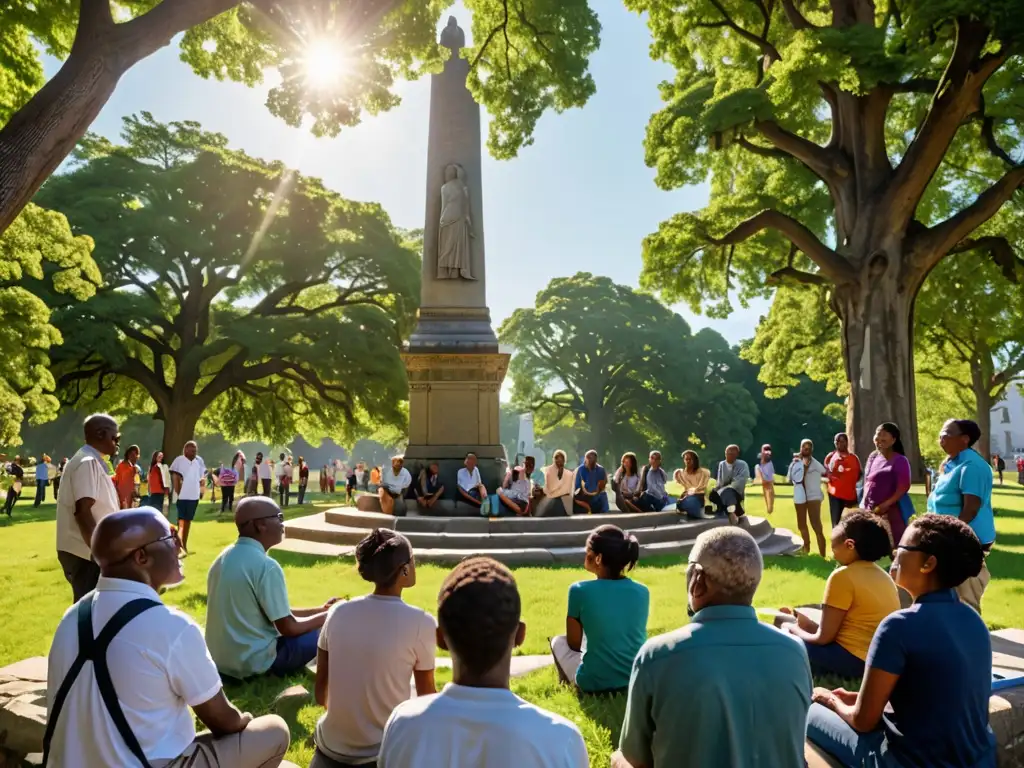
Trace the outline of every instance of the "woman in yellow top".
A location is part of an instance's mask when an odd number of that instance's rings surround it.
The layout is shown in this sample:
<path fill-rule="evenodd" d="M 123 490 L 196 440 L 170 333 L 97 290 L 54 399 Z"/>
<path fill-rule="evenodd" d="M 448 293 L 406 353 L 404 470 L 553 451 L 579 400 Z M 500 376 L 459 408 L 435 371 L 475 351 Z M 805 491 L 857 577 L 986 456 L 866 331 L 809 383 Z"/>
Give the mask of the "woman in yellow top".
<path fill-rule="evenodd" d="M 836 674 L 846 678 L 862 679 L 868 651 L 877 627 L 889 614 L 901 608 L 897 588 L 888 573 L 877 565 L 876 561 L 892 553 L 888 533 L 875 516 L 864 512 L 856 512 L 845 516 L 833 530 L 831 544 L 834 558 L 840 565 L 829 577 L 825 587 L 820 625 L 792 608 L 782 608 L 783 612 L 795 616 L 797 622 L 786 625 L 788 631 L 804 642 L 814 674 Z"/>
<path fill-rule="evenodd" d="M 677 469 L 674 473 L 674 481 L 681 486 L 681 494 L 677 506 L 677 510 L 686 513 L 689 518 L 702 519 L 705 514 L 705 496 L 710 473 L 708 469 L 700 467 L 699 457 L 693 450 L 687 450 L 682 455 L 685 469 Z"/>

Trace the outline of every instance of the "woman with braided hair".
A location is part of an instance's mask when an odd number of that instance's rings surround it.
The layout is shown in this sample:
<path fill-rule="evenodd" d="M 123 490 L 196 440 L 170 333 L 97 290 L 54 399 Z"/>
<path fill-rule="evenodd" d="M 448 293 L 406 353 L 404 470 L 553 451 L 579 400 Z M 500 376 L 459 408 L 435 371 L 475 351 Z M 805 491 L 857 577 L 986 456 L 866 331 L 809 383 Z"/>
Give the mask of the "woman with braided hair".
<path fill-rule="evenodd" d="M 355 547 L 359 574 L 374 585 L 372 594 L 339 603 L 331 608 L 320 635 L 315 692 L 316 701 L 327 709 L 315 728 L 316 753 L 309 768 L 334 768 L 341 766 L 375 767 L 386 722 L 396 706 L 410 698 L 409 676 L 414 677 L 418 697 L 436 692 L 434 677 L 437 623 L 431 615 L 402 601 L 402 591 L 416 584 L 416 573 L 412 547 L 407 538 L 389 529 L 375 529 Z"/>
<path fill-rule="evenodd" d="M 646 630 L 650 599 L 647 587 L 628 578 L 623 574 L 634 567 L 639 557 L 639 544 L 636 537 L 613 525 L 602 525 L 592 531 L 587 541 L 584 568 L 598 578 L 573 584 L 569 589 L 566 634 L 551 639 L 550 645 L 561 679 L 587 693 L 599 693 L 625 690 L 628 686 L 634 659 L 647 638 Z"/>

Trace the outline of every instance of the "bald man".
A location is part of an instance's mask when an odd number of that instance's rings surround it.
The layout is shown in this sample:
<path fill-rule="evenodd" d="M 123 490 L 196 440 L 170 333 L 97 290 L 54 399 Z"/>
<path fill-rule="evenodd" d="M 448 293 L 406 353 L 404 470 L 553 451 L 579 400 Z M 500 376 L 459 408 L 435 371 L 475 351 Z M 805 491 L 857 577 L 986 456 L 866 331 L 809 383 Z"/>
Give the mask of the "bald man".
<path fill-rule="evenodd" d="M 155 768 L 272 768 L 280 766 L 290 741 L 287 724 L 276 715 L 255 718 L 238 710 L 226 698 L 219 675 L 196 622 L 182 612 L 162 604 L 158 591 L 183 579 L 177 530 L 153 507 L 111 513 L 97 523 L 90 545 L 101 572 L 95 592 L 66 612 L 55 633 L 48 660 L 49 720 L 45 740 L 46 764 L 53 766 L 126 766 L 147 764 Z M 79 657 L 82 625 L 89 634 L 91 653 Z M 211 731 L 197 736 L 191 709 Z"/>
<path fill-rule="evenodd" d="M 328 608 L 338 600 L 334 597 L 322 606 L 306 609 L 294 609 L 290 607 L 283 569 L 266 551 L 284 539 L 284 517 L 277 503 L 265 497 L 247 497 L 236 505 L 235 521 L 239 534 L 237 542 L 226 548 L 212 564 L 208 576 L 206 641 L 222 675 L 241 680 L 268 673 L 282 676 L 300 670 L 316 657 L 320 630 L 326 618 Z"/>
<path fill-rule="evenodd" d="M 100 568 L 93 559 L 90 544 L 95 527 L 100 520 L 119 509 L 117 494 L 110 475 L 106 458 L 117 453 L 120 436 L 117 422 L 107 414 L 93 414 L 84 421 L 85 444 L 68 462 L 63 473 L 57 501 L 56 551 L 59 562 L 66 578 L 72 589 L 74 603 L 95 588 L 100 575 Z"/>
<path fill-rule="evenodd" d="M 183 454 L 174 459 L 170 467 L 170 472 L 174 491 L 177 497 L 176 504 L 177 523 L 180 528 L 183 550 L 188 554 L 188 541 L 191 524 L 194 519 L 199 503 L 204 494 L 207 469 L 203 460 L 198 454 L 198 447 L 196 441 L 188 441 L 183 447 Z"/>

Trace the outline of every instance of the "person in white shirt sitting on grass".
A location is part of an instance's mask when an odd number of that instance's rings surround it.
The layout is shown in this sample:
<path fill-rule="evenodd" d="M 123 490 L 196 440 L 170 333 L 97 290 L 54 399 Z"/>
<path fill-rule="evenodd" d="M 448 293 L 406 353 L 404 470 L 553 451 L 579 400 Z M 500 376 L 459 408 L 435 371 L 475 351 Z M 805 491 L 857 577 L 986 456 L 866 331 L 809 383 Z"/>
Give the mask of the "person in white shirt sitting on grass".
<path fill-rule="evenodd" d="M 482 481 L 477 462 L 477 456 L 473 453 L 467 453 L 465 460 L 465 466 L 458 471 L 457 478 L 458 491 L 460 500 L 475 507 L 480 508 L 487 499 L 487 490 Z"/>
<path fill-rule="evenodd" d="M 382 513 L 388 515 L 395 514 L 395 501 L 404 497 L 407 490 L 412 483 L 411 475 L 408 470 L 404 468 L 404 456 L 396 456 L 392 458 L 390 467 L 384 468 L 381 474 L 381 481 L 378 493 Z M 401 511 L 404 516 L 405 509 L 404 505 Z"/>
<path fill-rule="evenodd" d="M 470 557 L 456 566 L 443 582 L 438 599 L 438 645 L 452 654 L 453 680 L 441 693 L 413 698 L 398 705 L 385 726 L 377 768 L 554 768 L 589 768 L 588 754 L 580 731 L 570 720 L 526 702 L 509 690 L 512 652 L 525 641 L 526 626 L 521 619 L 521 600 L 514 577 L 507 567 L 487 557 Z"/>

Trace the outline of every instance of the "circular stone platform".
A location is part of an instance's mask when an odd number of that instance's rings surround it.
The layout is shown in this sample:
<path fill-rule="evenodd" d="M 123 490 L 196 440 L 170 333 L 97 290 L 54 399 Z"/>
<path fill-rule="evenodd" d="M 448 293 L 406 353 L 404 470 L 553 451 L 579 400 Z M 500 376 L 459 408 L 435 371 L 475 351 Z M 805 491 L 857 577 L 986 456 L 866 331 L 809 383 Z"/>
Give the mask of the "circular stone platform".
<path fill-rule="evenodd" d="M 454 564 L 471 555 L 489 555 L 508 565 L 525 566 L 547 566 L 565 564 L 582 564 L 585 554 L 585 543 L 589 532 L 599 525 L 611 523 L 635 534 L 641 545 L 641 558 L 657 555 L 687 555 L 700 532 L 729 523 L 725 519 L 689 520 L 673 512 L 630 514 L 579 515 L 556 518 L 528 518 L 436 517 L 411 514 L 406 517 L 393 517 L 346 507 L 287 521 L 286 540 L 275 549 L 324 556 L 351 556 L 357 543 L 374 527 L 385 527 L 400 531 L 410 539 L 419 562 Z M 786 529 L 774 529 L 770 522 L 762 518 L 748 516 L 744 527 L 755 537 L 764 555 L 792 554 L 801 548 L 802 540 Z"/>

